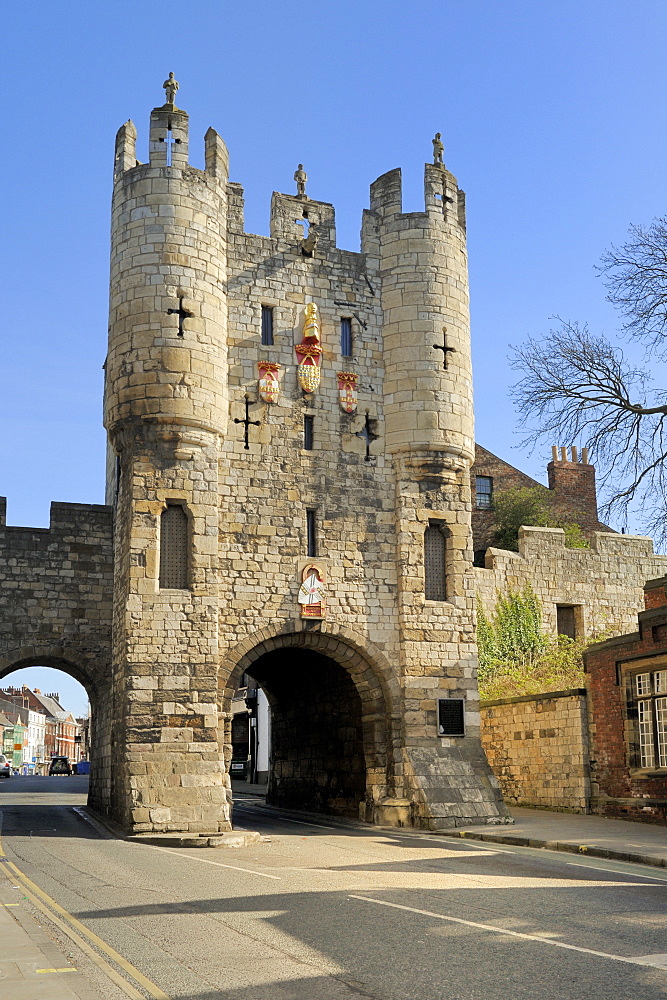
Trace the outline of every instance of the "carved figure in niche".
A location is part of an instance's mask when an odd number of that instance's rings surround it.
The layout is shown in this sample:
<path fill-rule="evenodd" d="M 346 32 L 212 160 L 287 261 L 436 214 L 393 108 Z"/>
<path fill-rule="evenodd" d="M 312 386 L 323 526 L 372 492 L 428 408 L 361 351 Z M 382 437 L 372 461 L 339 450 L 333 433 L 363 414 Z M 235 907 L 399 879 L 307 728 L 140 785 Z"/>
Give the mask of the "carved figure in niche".
<path fill-rule="evenodd" d="M 337 376 L 338 380 L 339 396 L 340 405 L 343 411 L 350 414 L 355 412 L 358 404 L 357 387 L 358 376 L 354 373 L 348 372 L 339 372 Z"/>
<path fill-rule="evenodd" d="M 297 373 L 299 384 L 304 391 L 308 393 L 314 392 L 319 386 L 321 374 L 320 368 L 322 349 L 319 345 L 320 337 L 320 329 L 317 304 L 309 303 L 305 308 L 305 316 L 302 342 L 294 347 L 297 358 Z"/>
<path fill-rule="evenodd" d="M 302 575 L 302 583 L 298 593 L 298 601 L 300 605 L 302 618 L 325 618 L 325 590 L 322 580 L 322 573 L 318 565 L 312 564 L 304 568 Z"/>
<path fill-rule="evenodd" d="M 439 165 L 443 165 L 444 146 L 441 140 L 441 133 L 438 132 L 432 141 L 433 145 L 433 156 L 434 164 Z"/>
<path fill-rule="evenodd" d="M 167 80 L 162 84 L 166 94 L 166 103 L 173 105 L 174 103 L 175 95 L 179 88 L 179 84 L 174 77 L 174 73 L 170 72 Z"/>
<path fill-rule="evenodd" d="M 259 394 L 262 399 L 268 403 L 276 403 L 279 397 L 280 387 L 278 373 L 281 369 L 281 365 L 276 363 L 268 362 L 258 362 L 259 378 Z"/>
<path fill-rule="evenodd" d="M 294 179 L 297 186 L 297 197 L 306 198 L 307 200 L 306 189 L 307 175 L 303 168 L 303 164 L 299 163 L 297 169 L 294 174 Z"/>

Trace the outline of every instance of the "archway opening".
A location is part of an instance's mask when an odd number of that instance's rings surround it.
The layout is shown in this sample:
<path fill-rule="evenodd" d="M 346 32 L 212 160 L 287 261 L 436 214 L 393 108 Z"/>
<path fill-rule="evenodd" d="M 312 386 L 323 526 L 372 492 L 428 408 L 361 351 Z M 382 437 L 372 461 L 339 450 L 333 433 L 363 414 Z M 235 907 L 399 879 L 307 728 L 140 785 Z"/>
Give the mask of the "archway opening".
<path fill-rule="evenodd" d="M 54 758 L 66 758 L 75 773 L 82 764 L 81 773 L 88 773 L 91 735 L 91 718 L 90 695 L 85 686 L 68 671 L 49 666 L 17 664 L 4 670 L 0 675 L 0 728 L 1 752 L 10 759 L 16 773 L 24 775 L 46 775 Z"/>
<path fill-rule="evenodd" d="M 364 739 L 364 703 L 349 672 L 333 659 L 314 650 L 285 646 L 263 654 L 246 667 L 246 671 L 266 692 L 271 711 L 271 739 L 267 801 L 278 806 L 358 817 L 361 805 L 368 797 L 368 758 L 370 750 Z"/>

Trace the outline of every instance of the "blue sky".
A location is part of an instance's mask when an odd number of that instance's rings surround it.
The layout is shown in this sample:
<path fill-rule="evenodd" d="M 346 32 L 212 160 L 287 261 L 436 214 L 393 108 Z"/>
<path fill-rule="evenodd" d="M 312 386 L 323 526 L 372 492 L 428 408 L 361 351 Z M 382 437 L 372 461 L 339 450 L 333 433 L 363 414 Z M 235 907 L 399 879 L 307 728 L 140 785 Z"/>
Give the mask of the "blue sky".
<path fill-rule="evenodd" d="M 550 449 L 531 455 L 517 449 L 516 416 L 506 392 L 514 377 L 507 364 L 508 345 L 547 330 L 553 314 L 588 321 L 593 329 L 613 333 L 617 319 L 592 268 L 609 244 L 622 241 L 630 223 L 646 223 L 663 212 L 667 133 L 663 78 L 667 30 L 667 5 L 661 0 L 550 0 L 467 0 L 304 3 L 191 1 L 186 4 L 117 0 L 110 4 L 35 1 L 5 6 L 3 13 L 3 136 L 0 159 L 3 212 L 0 384 L 0 494 L 8 496 L 8 522 L 47 526 L 49 500 L 103 502 L 104 437 L 101 425 L 102 364 L 106 353 L 109 209 L 115 130 L 130 117 L 139 128 L 139 159 L 145 158 L 149 109 L 163 102 L 162 82 L 172 69 L 180 83 L 178 104 L 191 114 L 191 162 L 203 166 L 203 133 L 213 124 L 230 147 L 231 178 L 246 186 L 246 229 L 266 234 L 271 190 L 293 191 L 293 169 L 304 162 L 312 197 L 335 203 L 340 246 L 358 250 L 361 213 L 374 177 L 400 164 L 404 172 L 404 210 L 420 209 L 422 172 L 435 130 L 443 132 L 446 162 L 467 193 L 477 426 L 479 443 L 542 479 Z"/>

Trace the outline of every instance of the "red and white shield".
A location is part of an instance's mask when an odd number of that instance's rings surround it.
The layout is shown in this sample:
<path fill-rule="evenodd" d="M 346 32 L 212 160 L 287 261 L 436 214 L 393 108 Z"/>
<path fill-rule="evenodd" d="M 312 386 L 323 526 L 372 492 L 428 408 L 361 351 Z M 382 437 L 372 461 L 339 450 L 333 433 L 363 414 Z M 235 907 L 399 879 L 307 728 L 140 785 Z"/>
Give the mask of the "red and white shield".
<path fill-rule="evenodd" d="M 268 362 L 258 362 L 259 378 L 259 394 L 262 399 L 268 403 L 274 403 L 279 399 L 280 387 L 278 377 L 278 373 L 281 368 L 280 364 Z"/>
<path fill-rule="evenodd" d="M 338 382 L 340 405 L 344 412 L 350 414 L 356 411 L 358 403 L 357 390 L 357 375 L 349 372 L 341 372 L 337 374 Z"/>

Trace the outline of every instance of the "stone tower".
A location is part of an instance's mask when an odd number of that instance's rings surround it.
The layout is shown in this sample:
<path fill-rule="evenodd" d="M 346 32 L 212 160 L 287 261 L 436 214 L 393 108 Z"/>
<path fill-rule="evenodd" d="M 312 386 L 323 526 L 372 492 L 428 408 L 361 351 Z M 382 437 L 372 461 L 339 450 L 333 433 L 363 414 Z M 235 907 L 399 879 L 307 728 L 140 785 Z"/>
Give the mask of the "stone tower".
<path fill-rule="evenodd" d="M 373 184 L 359 254 L 336 248 L 334 206 L 307 196 L 302 166 L 295 195 L 273 194 L 269 238 L 244 232 L 242 188 L 228 181 L 227 147 L 211 128 L 205 136 L 205 171 L 188 165 L 188 116 L 171 102 L 151 112 L 149 164 L 136 162 L 136 130 L 130 121 L 118 131 L 113 204 L 109 353 L 106 365 L 105 421 L 111 443 L 107 502 L 114 506 L 113 741 L 119 750 L 110 809 L 127 829 L 213 832 L 230 828 L 230 703 L 245 674 L 254 678 L 266 691 L 272 714 L 270 802 L 425 828 L 502 821 L 506 813 L 479 741 L 471 565 L 469 469 L 474 455 L 464 200 L 455 179 L 440 162 L 425 165 L 425 212 L 402 214 L 400 171 L 391 171 Z M 302 583 L 317 595 L 305 605 Z"/>
<path fill-rule="evenodd" d="M 116 505 L 113 654 L 117 712 L 115 742 L 126 753 L 115 791 L 115 809 L 127 828 L 151 821 L 183 829 L 229 829 L 229 815 L 217 740 L 219 452 L 227 421 L 226 201 L 227 149 L 212 129 L 205 138 L 206 170 L 196 170 L 188 165 L 188 115 L 169 102 L 150 113 L 149 164 L 138 164 L 135 151 L 136 129 L 129 121 L 117 135 L 112 218 L 109 354 L 106 361 L 105 422 L 114 459 L 107 500 Z M 157 564 L 169 558 L 166 543 L 178 545 L 183 535 L 188 549 L 185 580 L 168 579 Z"/>

